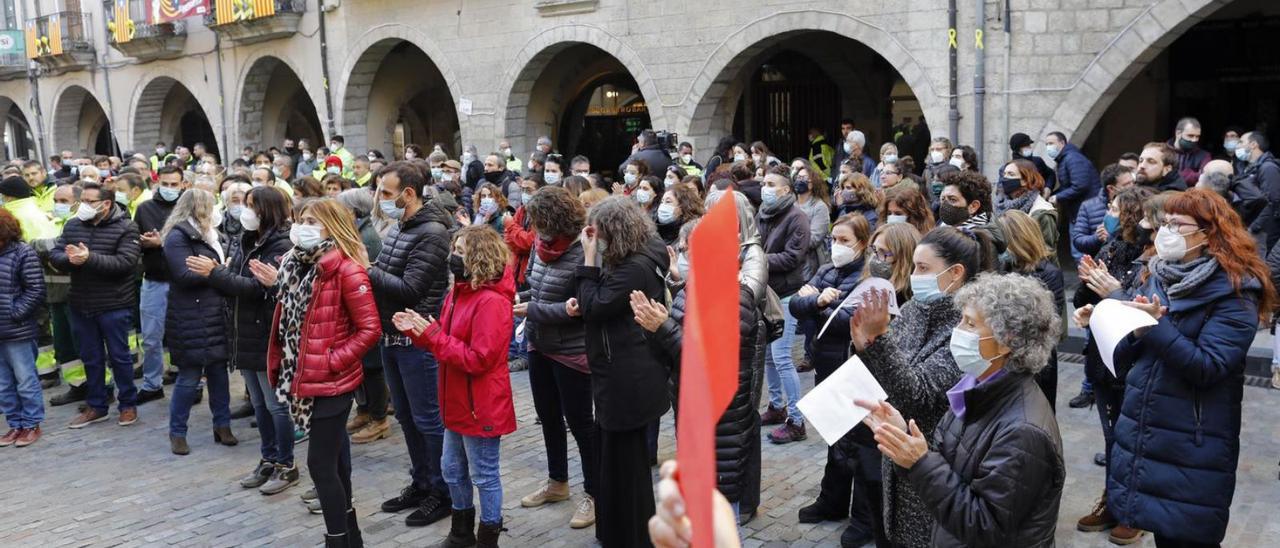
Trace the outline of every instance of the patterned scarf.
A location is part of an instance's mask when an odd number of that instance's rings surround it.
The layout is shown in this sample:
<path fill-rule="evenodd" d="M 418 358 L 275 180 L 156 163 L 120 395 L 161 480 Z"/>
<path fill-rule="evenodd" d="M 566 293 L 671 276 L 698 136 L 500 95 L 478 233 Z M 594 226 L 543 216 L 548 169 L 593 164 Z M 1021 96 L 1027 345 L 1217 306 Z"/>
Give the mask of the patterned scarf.
<path fill-rule="evenodd" d="M 294 397 L 292 388 L 298 374 L 298 360 L 303 324 L 318 274 L 316 263 L 325 253 L 335 248 L 335 242 L 329 238 L 308 252 L 296 247 L 282 260 L 275 287 L 281 307 L 281 313 L 277 336 L 281 342 L 282 358 L 276 381 L 276 397 L 280 402 L 289 404 L 291 416 L 296 426 L 304 431 L 308 431 L 314 399 Z"/>
<path fill-rule="evenodd" d="M 1199 258 L 1185 263 L 1169 262 L 1154 256 L 1150 261 L 1148 268 L 1160 281 L 1168 298 L 1173 299 L 1188 296 L 1201 285 L 1221 267 L 1215 257 L 1204 255 Z"/>
<path fill-rule="evenodd" d="M 997 194 L 995 201 L 996 211 L 1000 214 L 1016 209 L 1029 214 L 1032 207 L 1036 200 L 1038 193 L 1033 191 L 1027 191 L 1021 197 L 1015 198 L 1009 198 L 1002 193 Z"/>

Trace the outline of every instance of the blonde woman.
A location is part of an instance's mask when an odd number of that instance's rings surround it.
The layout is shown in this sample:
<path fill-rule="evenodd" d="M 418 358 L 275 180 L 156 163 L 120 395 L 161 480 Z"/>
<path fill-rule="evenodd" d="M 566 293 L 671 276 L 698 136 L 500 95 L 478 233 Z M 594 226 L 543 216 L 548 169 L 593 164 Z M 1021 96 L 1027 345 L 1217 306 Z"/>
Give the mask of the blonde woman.
<path fill-rule="evenodd" d="M 381 326 L 367 273 L 368 259 L 350 209 L 327 197 L 301 205 L 289 235 L 295 247 L 286 255 L 278 269 L 255 259 L 250 262 L 250 268 L 260 283 L 272 288 L 277 301 L 268 348 L 268 377 L 278 399 L 288 402 L 295 425 L 311 432 L 307 465 L 320 502 L 326 529 L 326 545 L 358 546 L 363 545 L 351 504 L 351 481 L 350 442 L 345 426 L 355 391 L 363 379 L 361 357 L 373 347 L 381 335 Z"/>
<path fill-rule="evenodd" d="M 874 189 L 870 181 L 865 175 L 856 172 L 840 176 L 837 187 L 834 193 L 832 207 L 832 214 L 836 218 L 852 213 L 858 213 L 866 218 L 870 226 L 875 227 L 882 220 L 877 210 L 882 200 L 879 193 Z"/>
<path fill-rule="evenodd" d="M 1061 318 L 1062 334 L 1066 327 L 1064 281 L 1063 272 L 1052 262 L 1053 250 L 1045 245 L 1039 223 L 1028 214 L 1016 209 L 1004 212 L 996 221 L 1005 237 L 1007 250 L 1000 258 L 1000 272 L 1014 273 L 1034 278 L 1052 293 L 1056 312 Z M 1056 350 L 1051 353 L 1047 366 L 1035 374 L 1035 379 L 1047 398 L 1051 409 L 1055 409 L 1057 381 Z"/>
<path fill-rule="evenodd" d="M 911 277 L 914 267 L 912 260 L 916 246 L 922 237 L 921 233 L 912 226 L 905 223 L 884 224 L 873 232 L 865 268 L 867 277 L 876 277 L 889 280 L 895 288 L 897 302 L 901 305 L 912 298 Z"/>

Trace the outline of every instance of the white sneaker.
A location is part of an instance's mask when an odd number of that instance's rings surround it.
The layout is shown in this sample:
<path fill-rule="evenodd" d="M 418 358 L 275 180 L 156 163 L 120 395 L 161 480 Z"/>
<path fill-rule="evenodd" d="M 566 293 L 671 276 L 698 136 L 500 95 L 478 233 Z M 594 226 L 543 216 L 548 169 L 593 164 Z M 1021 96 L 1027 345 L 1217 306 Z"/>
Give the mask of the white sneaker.
<path fill-rule="evenodd" d="M 1273 372 L 1271 381 L 1272 387 L 1276 389 L 1280 389 L 1280 369 L 1273 369 Z"/>
<path fill-rule="evenodd" d="M 584 495 L 578 504 L 577 508 L 570 522 L 571 528 L 576 529 L 586 528 L 596 523 L 596 516 L 594 500 L 590 495 Z"/>

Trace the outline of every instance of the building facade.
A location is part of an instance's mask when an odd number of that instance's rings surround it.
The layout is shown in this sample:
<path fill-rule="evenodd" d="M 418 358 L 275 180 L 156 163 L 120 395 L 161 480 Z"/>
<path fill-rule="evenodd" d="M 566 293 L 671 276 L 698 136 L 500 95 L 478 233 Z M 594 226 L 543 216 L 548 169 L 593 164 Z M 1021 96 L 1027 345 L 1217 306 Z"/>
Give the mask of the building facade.
<path fill-rule="evenodd" d="M 242 146 L 265 148 L 289 138 L 307 138 L 317 145 L 340 133 L 351 150 L 377 149 L 396 156 L 405 143 L 440 144 L 454 155 L 472 143 L 483 153 L 509 138 L 518 155 L 528 153 L 538 135 L 550 135 L 562 152 L 584 152 L 606 165 L 629 149 L 629 137 L 640 127 L 671 130 L 693 143 L 704 160 L 723 136 L 767 142 L 780 156 L 802 154 L 810 125 L 833 134 L 844 117 L 868 134 L 869 152 L 904 133 L 943 135 L 980 150 L 985 172 L 992 173 L 1007 156 L 1009 134 L 1062 131 L 1077 143 L 1089 140 L 1094 154 L 1109 154 L 1104 136 L 1090 137 L 1113 104 L 1134 84 L 1174 98 L 1135 102 L 1146 134 L 1171 135 L 1166 114 L 1185 94 L 1174 81 L 1152 84 L 1174 42 L 1201 23 L 1267 19 L 1276 8 L 1261 0 L 974 0 L 843 1 L 611 0 L 210 0 L 208 13 L 169 23 L 149 24 L 155 4 L 183 4 L 167 0 L 4 0 L 10 30 L 19 24 L 27 55 L 0 55 L 0 111 L 6 112 L 6 155 L 28 157 L 68 150 L 81 154 L 152 150 L 156 142 L 211 145 L 224 159 L 238 157 Z M 1274 115 L 1266 106 L 1257 106 L 1253 117 Z"/>

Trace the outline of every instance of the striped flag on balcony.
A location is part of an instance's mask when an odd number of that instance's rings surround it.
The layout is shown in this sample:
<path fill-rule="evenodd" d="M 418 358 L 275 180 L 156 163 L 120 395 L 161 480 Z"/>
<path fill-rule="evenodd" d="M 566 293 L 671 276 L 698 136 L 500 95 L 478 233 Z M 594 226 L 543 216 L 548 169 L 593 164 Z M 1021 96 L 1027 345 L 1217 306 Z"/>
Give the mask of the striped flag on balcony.
<path fill-rule="evenodd" d="M 263 17 L 273 16 L 275 12 L 275 0 L 216 0 L 216 24 L 225 24 L 240 21 L 245 21 Z"/>
<path fill-rule="evenodd" d="M 130 41 L 129 25 L 130 21 L 128 5 L 126 0 L 115 0 L 113 16 L 113 36 L 116 43 L 124 43 Z"/>
<path fill-rule="evenodd" d="M 62 33 L 60 15 L 54 14 L 47 19 L 48 35 L 48 39 L 49 55 L 59 55 L 63 54 Z"/>
<path fill-rule="evenodd" d="M 34 59 L 39 56 L 38 39 L 35 22 L 33 21 L 27 21 L 25 27 L 26 54 L 29 59 Z"/>

